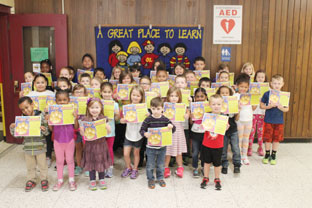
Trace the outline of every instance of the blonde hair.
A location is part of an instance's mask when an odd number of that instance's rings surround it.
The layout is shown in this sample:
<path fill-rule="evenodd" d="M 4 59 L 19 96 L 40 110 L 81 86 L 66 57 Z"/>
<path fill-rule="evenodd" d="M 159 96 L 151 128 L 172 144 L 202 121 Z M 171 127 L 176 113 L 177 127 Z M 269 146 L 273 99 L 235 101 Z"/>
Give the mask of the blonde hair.
<path fill-rule="evenodd" d="M 246 69 L 249 65 L 252 69 L 252 75 L 250 76 L 254 76 L 255 74 L 254 65 L 250 62 L 248 62 L 244 64 L 241 70 L 241 73 L 244 73 L 245 67 Z"/>
<path fill-rule="evenodd" d="M 111 77 L 110 80 L 117 80 L 114 76 L 114 74 L 117 68 L 118 69 L 122 72 L 122 69 L 120 67 L 116 66 L 112 69 Z"/>
<path fill-rule="evenodd" d="M 219 94 L 215 94 L 211 96 L 210 97 L 209 99 L 211 103 L 211 100 L 216 99 L 222 99 L 223 101 L 223 97 Z"/>
<path fill-rule="evenodd" d="M 94 81 L 95 80 L 99 82 L 100 84 L 100 86 L 103 82 L 103 80 L 98 77 L 93 77 L 95 78 L 92 78 L 91 83 L 93 79 Z"/>
<path fill-rule="evenodd" d="M 171 87 L 167 92 L 166 101 L 169 102 L 171 101 L 169 99 L 171 94 L 175 92 L 176 92 L 179 98 L 178 103 L 181 103 L 182 101 L 182 94 L 180 89 L 176 87 Z"/>
<path fill-rule="evenodd" d="M 145 101 L 145 93 L 142 87 L 138 85 L 137 85 L 133 87 L 130 92 L 130 103 L 132 103 L 132 101 L 131 96 L 134 90 L 136 90 L 140 93 L 141 97 L 141 99 L 140 103 L 144 103 Z"/>
<path fill-rule="evenodd" d="M 279 74 L 276 74 L 272 76 L 272 81 L 274 79 L 278 80 L 282 80 L 283 81 L 284 80 L 283 76 Z"/>

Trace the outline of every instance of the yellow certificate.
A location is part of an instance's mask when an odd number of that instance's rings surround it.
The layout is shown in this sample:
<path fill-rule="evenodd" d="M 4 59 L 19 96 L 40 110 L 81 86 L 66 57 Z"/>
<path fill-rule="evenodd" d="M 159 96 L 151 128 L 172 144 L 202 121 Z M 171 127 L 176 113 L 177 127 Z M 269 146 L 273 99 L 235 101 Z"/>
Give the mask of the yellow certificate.
<path fill-rule="evenodd" d="M 32 90 L 32 83 L 30 82 L 26 82 L 28 83 L 21 83 L 21 91 L 23 92 L 23 96 L 25 96 L 29 94 Z"/>
<path fill-rule="evenodd" d="M 92 141 L 106 136 L 107 135 L 106 124 L 106 119 L 102 119 L 92 122 L 82 122 L 83 127 L 84 131 L 84 139 L 87 141 Z"/>
<path fill-rule="evenodd" d="M 43 96 L 30 96 L 34 103 L 34 109 L 42 111 L 44 111 L 44 110 L 46 107 L 46 102 L 47 96 L 45 95 Z"/>
<path fill-rule="evenodd" d="M 169 89 L 169 82 L 155 82 L 157 83 L 152 83 L 151 86 L 151 91 L 159 93 L 161 97 L 165 97 L 167 96 L 167 92 Z"/>
<path fill-rule="evenodd" d="M 67 104 L 65 105 L 49 105 L 49 125 L 61 125 L 74 124 L 74 121 L 75 119 L 73 114 L 74 110 L 74 105 L 72 104 Z"/>
<path fill-rule="evenodd" d="M 193 82 L 188 82 L 188 90 L 189 88 L 191 92 L 191 96 L 195 95 L 194 94 L 194 89 L 198 88 L 198 81 L 191 81 Z"/>
<path fill-rule="evenodd" d="M 117 87 L 117 95 L 118 99 L 123 100 L 130 100 L 130 92 L 132 88 L 135 85 L 133 84 L 118 84 Z"/>
<path fill-rule="evenodd" d="M 78 110 L 78 115 L 86 115 L 87 102 L 88 98 L 89 97 L 70 97 L 70 103 L 73 104 L 74 104 L 74 108 L 77 112 Z"/>
<path fill-rule="evenodd" d="M 210 70 L 201 70 L 199 71 L 195 70 L 192 72 L 194 72 L 197 79 L 198 80 L 199 80 L 204 77 L 210 78 Z"/>
<path fill-rule="evenodd" d="M 251 94 L 251 98 L 250 103 L 252 105 L 259 105 L 260 104 L 261 94 Z"/>
<path fill-rule="evenodd" d="M 101 98 L 100 93 L 100 88 L 87 88 L 88 96 L 91 97 Z"/>
<path fill-rule="evenodd" d="M 158 96 L 158 93 L 156 92 L 150 91 L 152 92 L 145 92 L 145 99 L 147 106 L 147 108 L 150 108 L 150 103 L 152 99 Z"/>
<path fill-rule="evenodd" d="M 119 81 L 117 80 L 109 80 L 109 82 L 113 85 L 113 89 L 114 91 L 117 87 L 117 85 Z"/>
<path fill-rule="evenodd" d="M 238 113 L 238 98 L 235 96 L 223 96 L 223 100 L 224 100 L 221 110 L 222 113 L 227 114 L 233 114 Z"/>
<path fill-rule="evenodd" d="M 167 127 L 163 127 L 161 128 L 149 128 L 148 131 L 151 135 L 148 139 L 148 145 L 151 146 L 168 146 L 172 145 L 172 130 Z"/>
<path fill-rule="evenodd" d="M 79 69 L 77 71 L 77 76 L 79 81 L 80 79 L 81 74 L 86 73 L 90 75 L 91 79 L 93 78 L 93 72 L 89 70 L 85 70 Z"/>
<path fill-rule="evenodd" d="M 48 95 L 46 99 L 46 105 L 55 105 L 56 104 L 55 101 L 55 95 Z"/>
<path fill-rule="evenodd" d="M 102 100 L 103 107 L 103 111 L 104 115 L 105 116 L 109 119 L 114 119 L 115 109 L 114 110 L 115 102 L 112 100 Z"/>
<path fill-rule="evenodd" d="M 262 97 L 264 93 L 270 90 L 269 83 L 267 82 L 265 83 L 260 83 L 260 91 L 261 97 Z"/>
<path fill-rule="evenodd" d="M 202 121 L 202 125 L 206 132 L 207 131 L 212 132 L 223 135 L 225 134 L 228 122 L 228 117 L 226 116 L 215 114 L 209 113 L 205 113 Z"/>
<path fill-rule="evenodd" d="M 182 99 L 182 104 L 183 102 L 186 106 L 190 106 L 188 105 L 190 104 L 189 99 L 191 95 L 191 91 L 189 90 L 187 90 L 181 89 Z"/>
<path fill-rule="evenodd" d="M 229 79 L 230 82 L 230 85 L 234 85 L 234 80 L 235 74 L 232 72 L 229 73 L 230 77 L 230 81 Z M 219 78 L 219 74 L 221 73 L 216 73 L 216 81 L 219 82 L 220 81 Z"/>
<path fill-rule="evenodd" d="M 39 116 L 17 116 L 15 119 L 15 127 L 14 136 L 16 137 L 21 136 L 25 137 L 32 136 L 37 137 L 41 136 L 41 132 L 40 128 L 41 124 L 41 117 Z"/>
<path fill-rule="evenodd" d="M 146 103 L 141 103 L 143 104 L 134 104 L 124 105 L 123 108 L 123 115 L 126 120 L 127 123 L 136 123 L 143 122 L 147 115 L 147 107 Z"/>
<path fill-rule="evenodd" d="M 183 103 L 173 103 L 165 102 L 164 105 L 164 116 L 166 116 L 169 120 L 176 121 L 184 122 L 185 120 L 184 116 L 186 112 L 186 105 Z"/>

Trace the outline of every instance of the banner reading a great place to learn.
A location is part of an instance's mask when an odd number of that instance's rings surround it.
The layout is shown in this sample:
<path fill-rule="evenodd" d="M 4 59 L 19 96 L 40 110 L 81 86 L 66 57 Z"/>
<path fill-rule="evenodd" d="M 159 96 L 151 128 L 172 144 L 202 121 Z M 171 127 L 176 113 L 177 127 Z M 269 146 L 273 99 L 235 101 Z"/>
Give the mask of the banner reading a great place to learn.
<path fill-rule="evenodd" d="M 202 50 L 203 28 L 193 27 L 158 27 L 154 26 L 151 28 L 148 26 L 130 26 L 126 27 L 112 26 L 104 26 L 100 27 L 95 27 L 96 49 L 97 67 L 103 67 L 107 78 L 111 76 L 112 67 L 118 66 L 122 68 L 126 68 L 135 64 L 139 65 L 143 73 L 146 74 L 152 69 L 154 61 L 158 59 L 162 60 L 165 64 L 168 71 L 171 71 L 176 63 L 182 63 L 187 67 L 185 68 L 193 69 L 193 63 L 196 56 L 201 56 Z"/>

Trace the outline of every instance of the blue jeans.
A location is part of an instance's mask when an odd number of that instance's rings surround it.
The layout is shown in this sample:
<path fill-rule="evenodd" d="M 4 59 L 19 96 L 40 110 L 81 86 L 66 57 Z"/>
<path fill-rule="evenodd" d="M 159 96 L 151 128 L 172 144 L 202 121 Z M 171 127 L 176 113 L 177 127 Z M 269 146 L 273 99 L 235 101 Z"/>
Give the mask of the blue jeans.
<path fill-rule="evenodd" d="M 224 168 L 228 168 L 229 164 L 229 162 L 227 158 L 228 146 L 229 142 L 231 144 L 231 148 L 233 155 L 232 157 L 233 165 L 236 166 L 240 167 L 241 165 L 241 158 L 239 144 L 238 132 L 234 132 L 233 134 L 227 135 L 224 136 L 224 144 L 222 156 L 222 167 Z"/>
<path fill-rule="evenodd" d="M 200 153 L 202 145 L 202 141 L 197 140 L 193 139 L 192 140 L 192 167 L 196 169 L 198 168 L 199 153 Z M 204 163 L 202 162 L 201 161 L 201 166 L 204 167 Z"/>
<path fill-rule="evenodd" d="M 147 147 L 146 150 L 147 160 L 146 169 L 147 179 L 150 180 L 155 180 L 154 174 L 153 174 L 155 167 L 155 162 L 156 164 L 156 174 L 157 180 L 162 180 L 164 177 L 164 173 L 165 165 L 164 167 L 166 151 L 166 147 L 163 147 L 159 149 L 155 149 Z"/>

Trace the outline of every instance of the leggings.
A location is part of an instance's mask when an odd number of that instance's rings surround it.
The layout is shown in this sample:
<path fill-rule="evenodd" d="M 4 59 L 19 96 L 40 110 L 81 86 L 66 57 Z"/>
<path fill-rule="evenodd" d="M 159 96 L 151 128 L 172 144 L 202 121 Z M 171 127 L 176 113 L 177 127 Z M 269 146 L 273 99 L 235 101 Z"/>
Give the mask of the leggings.
<path fill-rule="evenodd" d="M 112 162 L 113 165 L 114 162 L 114 157 L 113 148 L 115 137 L 107 137 L 106 139 L 109 152 Z"/>
<path fill-rule="evenodd" d="M 239 145 L 241 153 L 242 158 L 247 157 L 247 153 L 249 142 L 249 138 L 252 127 L 252 121 L 237 121 L 238 134 L 239 138 Z"/>
<path fill-rule="evenodd" d="M 96 171 L 94 170 L 90 171 L 89 172 L 90 181 L 95 181 L 96 179 Z M 103 180 L 105 175 L 104 172 L 98 172 L 99 178 L 99 180 Z"/>
<path fill-rule="evenodd" d="M 259 146 L 261 147 L 263 143 L 263 133 L 264 119 L 264 115 L 258 114 L 254 114 L 253 117 L 252 129 L 250 134 L 249 141 L 249 148 L 252 148 L 252 145 L 254 140 L 254 136 L 257 130 L 257 134 L 258 142 Z"/>
<path fill-rule="evenodd" d="M 53 145 L 53 141 L 51 139 L 51 135 L 52 137 L 51 132 L 49 135 L 45 136 L 47 147 L 46 157 L 52 159 L 52 153 Z"/>
<path fill-rule="evenodd" d="M 69 178 L 74 178 L 74 169 L 75 167 L 74 158 L 75 142 L 73 138 L 70 142 L 66 143 L 60 143 L 55 140 L 54 141 L 54 149 L 56 157 L 57 174 L 58 178 L 59 179 L 63 179 L 64 159 L 65 159 L 67 164 L 68 170 Z"/>

